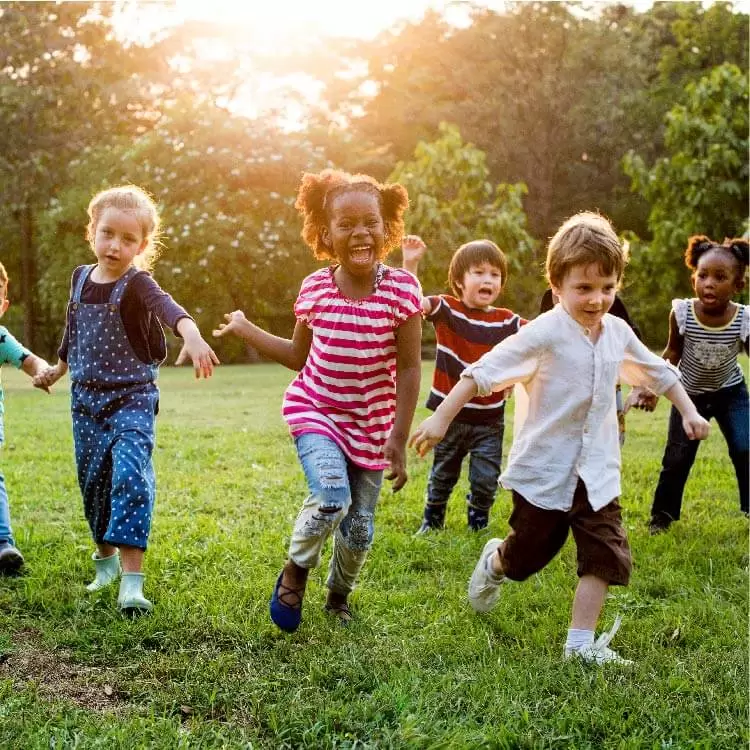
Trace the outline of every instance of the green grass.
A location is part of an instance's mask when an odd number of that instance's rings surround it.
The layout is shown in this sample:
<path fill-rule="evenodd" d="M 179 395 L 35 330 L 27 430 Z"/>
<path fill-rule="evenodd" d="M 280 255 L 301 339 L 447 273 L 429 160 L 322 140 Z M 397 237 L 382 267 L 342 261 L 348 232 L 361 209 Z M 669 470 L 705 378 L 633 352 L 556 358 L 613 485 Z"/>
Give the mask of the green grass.
<path fill-rule="evenodd" d="M 280 414 L 281 397 L 291 373 L 273 365 L 221 367 L 210 382 L 195 382 L 188 370 L 164 369 L 155 461 L 159 486 L 154 526 L 146 561 L 147 593 L 157 605 L 152 617 L 131 621 L 117 615 L 116 587 L 88 596 L 81 585 L 91 578 L 91 545 L 76 482 L 66 388 L 49 396 L 31 389 L 25 376 L 5 367 L 6 444 L 2 455 L 17 541 L 27 560 L 26 576 L 0 580 L 0 747 L 15 748 L 614 748 L 736 748 L 748 745 L 748 521 L 739 514 L 735 478 L 718 428 L 701 448 L 686 492 L 683 520 L 666 535 L 650 538 L 645 529 L 666 433 L 667 403 L 662 399 L 656 414 L 631 413 L 624 453 L 623 502 L 635 563 L 631 586 L 611 591 L 601 625 L 608 628 L 618 612 L 625 618 L 614 647 L 637 662 L 632 669 L 598 669 L 561 661 L 561 655 L 576 578 L 573 541 L 549 567 L 523 584 L 508 585 L 497 608 L 487 616 L 473 615 L 465 599 L 466 582 L 486 537 L 465 530 L 464 479 L 450 502 L 447 532 L 415 540 L 429 464 L 410 455 L 411 481 L 399 495 L 383 491 L 374 548 L 352 600 L 358 619 L 348 630 L 339 629 L 323 612 L 325 566 L 311 576 L 301 629 L 289 637 L 270 624 L 266 607 L 306 485 Z M 505 535 L 511 497 L 501 490 L 492 516 L 491 534 Z M 422 392 L 428 388 L 432 366 L 427 362 Z"/>

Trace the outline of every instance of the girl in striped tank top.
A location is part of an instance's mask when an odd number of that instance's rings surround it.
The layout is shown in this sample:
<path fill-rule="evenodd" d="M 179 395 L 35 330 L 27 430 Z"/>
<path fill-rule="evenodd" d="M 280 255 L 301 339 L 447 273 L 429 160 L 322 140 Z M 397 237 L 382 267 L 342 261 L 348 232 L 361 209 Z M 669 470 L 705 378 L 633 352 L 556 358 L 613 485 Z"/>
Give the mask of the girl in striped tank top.
<path fill-rule="evenodd" d="M 744 289 L 748 260 L 748 242 L 743 239 L 726 240 L 720 245 L 703 236 L 691 237 L 685 255 L 686 265 L 693 271 L 692 280 L 696 298 L 676 300 L 672 303 L 669 338 L 663 357 L 679 367 L 683 385 L 702 416 L 708 420 L 715 418 L 726 440 L 738 481 L 741 512 L 748 514 L 748 418 L 748 391 L 737 356 L 741 350 L 748 351 L 748 336 L 750 329 L 750 307 L 732 301 L 732 297 Z M 688 439 L 682 428 L 679 413 L 673 408 L 670 417 L 668 436 L 659 479 L 653 501 L 649 527 L 652 534 L 664 532 L 680 515 L 684 487 L 697 453 L 699 441 Z"/>
<path fill-rule="evenodd" d="M 231 312 L 215 335 L 238 334 L 266 356 L 298 372 L 284 395 L 283 415 L 289 427 L 310 490 L 293 528 L 288 558 L 278 578 L 270 602 L 270 617 L 280 629 L 293 633 L 299 625 L 308 571 L 318 565 L 327 537 L 334 536 L 325 609 L 345 624 L 353 617 L 347 602 L 373 541 L 373 518 L 385 469 L 397 492 L 407 481 L 405 449 L 420 384 L 421 290 L 417 279 L 408 271 L 388 267 L 381 262 L 391 249 L 400 246 L 404 228 L 403 215 L 408 205 L 407 191 L 399 184 L 382 185 L 370 177 L 329 170 L 303 176 L 295 206 L 304 218 L 303 237 L 317 259 L 331 260 L 333 264 L 304 278 L 295 306 L 296 324 L 291 340 L 273 336 L 249 322 L 241 311 Z"/>

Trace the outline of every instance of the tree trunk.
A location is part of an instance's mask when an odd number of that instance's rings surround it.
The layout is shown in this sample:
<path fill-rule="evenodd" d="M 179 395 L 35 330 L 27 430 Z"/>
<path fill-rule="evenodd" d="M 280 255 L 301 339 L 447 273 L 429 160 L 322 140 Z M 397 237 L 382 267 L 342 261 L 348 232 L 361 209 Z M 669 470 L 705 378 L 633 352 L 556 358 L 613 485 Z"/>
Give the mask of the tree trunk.
<path fill-rule="evenodd" d="M 21 294 L 24 311 L 24 344 L 34 352 L 38 347 L 37 334 L 37 317 L 36 294 L 37 271 L 34 242 L 33 221 L 33 213 L 30 206 L 26 205 L 20 211 L 19 218 L 21 233 Z"/>

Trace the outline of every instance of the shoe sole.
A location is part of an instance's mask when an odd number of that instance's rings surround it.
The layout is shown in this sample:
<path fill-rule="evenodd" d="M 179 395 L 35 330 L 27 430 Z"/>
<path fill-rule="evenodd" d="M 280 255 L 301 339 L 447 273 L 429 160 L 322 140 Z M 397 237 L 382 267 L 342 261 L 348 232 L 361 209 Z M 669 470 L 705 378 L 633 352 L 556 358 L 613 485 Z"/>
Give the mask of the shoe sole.
<path fill-rule="evenodd" d="M 17 574 L 24 564 L 24 558 L 20 553 L 12 551 L 8 551 L 0 557 L 0 574 L 9 575 Z"/>

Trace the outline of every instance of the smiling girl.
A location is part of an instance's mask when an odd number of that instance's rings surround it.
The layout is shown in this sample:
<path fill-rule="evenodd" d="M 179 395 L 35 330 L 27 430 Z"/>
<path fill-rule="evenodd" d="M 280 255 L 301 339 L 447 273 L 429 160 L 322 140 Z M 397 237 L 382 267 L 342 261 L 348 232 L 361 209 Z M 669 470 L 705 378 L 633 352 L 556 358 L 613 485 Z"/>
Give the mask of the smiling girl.
<path fill-rule="evenodd" d="M 326 610 L 346 624 L 352 617 L 348 601 L 373 540 L 373 522 L 384 470 L 397 492 L 407 481 L 405 447 L 418 396 L 420 377 L 420 287 L 415 277 L 407 271 L 386 266 L 382 261 L 391 249 L 400 246 L 408 197 L 401 184 L 382 185 L 368 176 L 325 170 L 318 174 L 304 174 L 295 206 L 304 218 L 303 238 L 316 257 L 333 262 L 304 279 L 294 309 L 297 322 L 290 340 L 274 336 L 248 321 L 241 310 L 229 314 L 214 335 L 236 334 L 244 339 L 264 355 L 299 373 L 285 392 L 283 409 L 310 491 L 297 518 L 286 563 L 276 582 L 270 603 L 271 620 L 281 629 L 292 633 L 300 624 L 302 603 L 309 570 L 319 565 L 323 546 L 330 535 L 334 534 L 334 547 L 329 569 Z"/>
<path fill-rule="evenodd" d="M 159 366 L 166 358 L 166 344 L 161 324 L 171 327 L 184 343 L 177 363 L 190 356 L 197 376 L 209 377 L 218 359 L 187 312 L 166 294 L 148 272 L 155 257 L 160 218 L 155 205 L 143 189 L 130 185 L 100 191 L 89 203 L 87 237 L 98 263 L 79 267 L 73 273 L 66 325 L 57 365 L 46 369 L 33 380 L 38 387 L 49 387 L 71 369 L 71 405 L 77 470 L 85 513 L 97 549 L 93 556 L 96 574 L 86 590 L 94 592 L 117 580 L 122 570 L 118 606 L 124 613 L 133 614 L 152 610 L 152 603 L 144 597 L 142 565 L 150 530 L 155 494 L 155 480 L 152 461 L 155 422 L 160 394 L 156 385 Z"/>
<path fill-rule="evenodd" d="M 669 340 L 662 356 L 680 369 L 683 384 L 699 413 L 708 420 L 715 418 L 725 438 L 738 481 L 741 512 L 748 514 L 748 485 L 750 481 L 748 466 L 749 423 L 748 392 L 742 369 L 736 359 L 741 350 L 747 352 L 750 329 L 750 308 L 731 299 L 744 289 L 748 263 L 748 241 L 743 239 L 731 239 L 719 244 L 702 235 L 690 238 L 685 255 L 685 264 L 691 269 L 695 298 L 673 300 L 669 323 Z M 652 534 L 664 532 L 680 515 L 684 488 L 700 443 L 690 439 L 684 432 L 679 414 L 673 409 L 670 416 L 668 435 L 658 484 L 654 496 L 649 527 Z"/>

